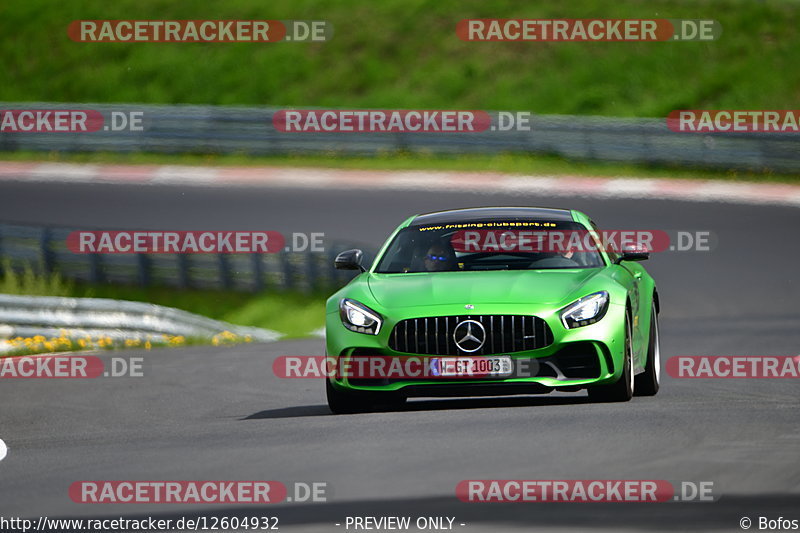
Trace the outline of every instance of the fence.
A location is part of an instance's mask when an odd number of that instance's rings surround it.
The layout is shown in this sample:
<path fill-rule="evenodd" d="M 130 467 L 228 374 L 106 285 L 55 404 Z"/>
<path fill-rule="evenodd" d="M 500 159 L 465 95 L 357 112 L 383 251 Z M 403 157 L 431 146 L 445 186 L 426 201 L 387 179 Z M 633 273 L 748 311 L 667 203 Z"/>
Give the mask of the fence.
<path fill-rule="evenodd" d="M 18 271 L 27 264 L 40 273 L 57 271 L 65 278 L 92 283 L 136 284 L 142 286 L 163 286 L 251 291 L 273 290 L 326 291 L 330 292 L 347 283 L 354 275 L 353 271 L 336 270 L 333 265 L 335 256 L 341 251 L 352 248 L 365 248 L 355 243 L 339 242 L 325 242 L 325 252 L 281 252 L 266 254 L 75 254 L 66 247 L 67 235 L 77 229 L 0 224 L 0 258 Z M 368 248 L 364 255 L 372 255 Z"/>
<path fill-rule="evenodd" d="M 143 113 L 143 131 L 99 131 L 92 133 L 26 133 L 0 132 L 0 151 L 25 150 L 71 152 L 235 153 L 257 155 L 302 154 L 328 154 L 373 155 L 388 152 L 406 151 L 441 154 L 521 152 L 539 154 L 554 154 L 569 158 L 619 162 L 782 172 L 800 171 L 800 146 L 797 134 L 765 133 L 720 133 L 712 134 L 674 133 L 667 128 L 665 119 L 543 115 L 533 115 L 531 131 L 488 131 L 479 133 L 283 133 L 272 127 L 273 108 L 173 105 L 169 106 L 32 103 L 0 103 L 0 109 L 94 109 L 108 117 L 112 111 Z"/>

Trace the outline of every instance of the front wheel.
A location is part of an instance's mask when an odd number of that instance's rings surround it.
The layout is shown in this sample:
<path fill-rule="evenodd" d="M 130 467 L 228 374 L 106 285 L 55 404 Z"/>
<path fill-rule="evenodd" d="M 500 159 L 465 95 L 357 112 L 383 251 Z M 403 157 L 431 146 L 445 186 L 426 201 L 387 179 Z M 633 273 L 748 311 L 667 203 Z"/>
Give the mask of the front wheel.
<path fill-rule="evenodd" d="M 635 394 L 638 396 L 653 396 L 659 391 L 660 385 L 660 349 L 658 323 L 655 305 L 654 303 L 651 311 L 650 334 L 646 364 L 644 372 L 636 376 L 635 381 Z"/>
<path fill-rule="evenodd" d="M 626 312 L 623 371 L 618 381 L 609 385 L 599 385 L 588 388 L 589 399 L 594 402 L 624 402 L 628 401 L 632 398 L 634 389 L 634 377 L 632 365 L 632 329 L 630 312 Z"/>
<path fill-rule="evenodd" d="M 350 414 L 366 412 L 372 410 L 373 406 L 368 396 L 340 390 L 334 388 L 329 379 L 325 379 L 326 385 L 326 392 L 327 402 L 330 409 L 334 414 Z"/>
<path fill-rule="evenodd" d="M 378 410 L 379 407 L 390 410 L 394 410 L 402 408 L 406 401 L 405 397 L 399 394 L 389 393 L 378 393 L 358 391 L 344 391 L 338 390 L 331 384 L 330 380 L 326 379 L 326 390 L 327 402 L 330 409 L 334 414 L 346 414 L 363 413 Z"/>

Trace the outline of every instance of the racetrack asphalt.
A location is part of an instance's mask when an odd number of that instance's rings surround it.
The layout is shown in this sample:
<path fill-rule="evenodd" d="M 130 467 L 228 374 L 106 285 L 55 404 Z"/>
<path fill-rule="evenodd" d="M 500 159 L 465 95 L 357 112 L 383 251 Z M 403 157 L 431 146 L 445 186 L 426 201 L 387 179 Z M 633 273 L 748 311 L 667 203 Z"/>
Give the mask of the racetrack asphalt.
<path fill-rule="evenodd" d="M 271 362 L 279 355 L 321 355 L 325 347 L 319 338 L 231 347 L 195 347 L 113 353 L 144 359 L 145 376 L 86 380 L 4 380 L 0 385 L 0 437 L 8 446 L 8 456 L 0 462 L 0 515 L 7 517 L 279 516 L 281 529 L 293 531 L 344 531 L 345 516 L 451 516 L 462 531 L 534 530 L 538 531 L 645 530 L 741 531 L 739 518 L 750 516 L 756 530 L 758 517 L 800 519 L 800 381 L 793 379 L 673 379 L 665 374 L 659 395 L 620 404 L 589 404 L 584 393 L 493 399 L 413 399 L 404 410 L 337 417 L 328 413 L 321 380 L 283 380 L 272 375 Z M 0 182 L 0 222 L 48 224 L 104 229 L 223 230 L 272 230 L 286 232 L 325 232 L 326 239 L 356 241 L 375 248 L 396 225 L 412 213 L 479 205 L 534 205 L 577 208 L 589 214 L 601 228 L 711 231 L 712 251 L 655 253 L 646 265 L 657 281 L 661 302 L 662 359 L 678 355 L 798 355 L 800 351 L 800 251 L 796 232 L 800 216 L 798 208 L 653 200 L 572 198 L 514 194 L 273 188 L 264 189 Z M 328 503 L 281 503 L 270 506 L 74 504 L 67 489 L 76 480 L 277 480 L 283 482 L 328 482 Z M 454 496 L 457 482 L 469 479 L 661 479 L 674 483 L 712 481 L 718 501 L 702 503 L 462 503 Z"/>

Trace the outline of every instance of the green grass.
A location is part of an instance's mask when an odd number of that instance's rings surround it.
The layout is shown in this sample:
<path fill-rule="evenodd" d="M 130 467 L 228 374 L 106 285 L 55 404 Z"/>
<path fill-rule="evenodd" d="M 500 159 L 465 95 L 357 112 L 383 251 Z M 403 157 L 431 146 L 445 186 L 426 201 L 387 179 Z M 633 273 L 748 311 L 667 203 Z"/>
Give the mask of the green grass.
<path fill-rule="evenodd" d="M 471 155 L 465 154 L 456 156 L 394 153 L 388 153 L 371 157 L 362 157 L 342 155 L 261 156 L 196 154 L 173 155 L 145 153 L 87 153 L 29 152 L 0 152 L 0 161 L 31 161 L 120 164 L 211 165 L 318 167 L 329 168 L 379 170 L 430 170 L 476 172 L 487 171 L 526 175 L 576 175 L 605 177 L 705 179 L 766 182 L 797 183 L 800 179 L 799 175 L 776 173 L 771 171 L 757 172 L 730 171 L 663 166 L 649 166 L 593 161 L 573 161 L 554 156 L 523 154 Z"/>
<path fill-rule="evenodd" d="M 781 0 L 620 0 L 616 2 L 546 0 L 523 2 L 508 0 L 394 0 L 369 1 L 277 0 L 227 0 L 223 2 L 150 0 L 76 0 L 68 2 L 31 0 L 0 3 L 0 30 L 5 37 L 0 42 L 0 101 L 27 101 L 181 103 L 198 104 L 528 110 L 539 113 L 554 113 L 660 117 L 677 108 L 795 108 L 800 96 L 800 69 L 796 68 L 800 47 L 800 3 Z M 477 17 L 558 18 L 714 18 L 722 24 L 724 34 L 715 42 L 595 43 L 481 43 L 460 41 L 454 27 L 460 19 Z M 80 19 L 215 19 L 326 19 L 334 25 L 335 35 L 328 43 L 75 43 L 66 38 L 69 21 Z"/>
<path fill-rule="evenodd" d="M 20 273 L 10 268 L 10 263 L 7 259 L 2 262 L 2 276 L 0 276 L 0 294 L 39 296 L 72 296 L 76 290 L 76 284 L 71 280 L 66 279 L 57 273 L 46 276 L 38 275 L 30 265 L 26 265 Z"/>
<path fill-rule="evenodd" d="M 325 301 L 328 295 L 291 292 L 250 294 L 211 290 L 166 288 L 143 288 L 127 286 L 97 285 L 96 286 L 78 286 L 75 296 L 109 298 L 136 301 L 142 301 L 181 309 L 238 325 L 262 327 L 280 332 L 289 337 L 304 337 L 325 324 Z"/>
<path fill-rule="evenodd" d="M 147 302 L 176 308 L 239 325 L 262 327 L 283 333 L 288 337 L 302 337 L 324 325 L 325 302 L 327 294 L 307 294 L 296 292 L 266 293 L 240 293 L 212 290 L 125 286 L 121 285 L 92 285 L 76 283 L 65 279 L 57 273 L 45 276 L 36 274 L 29 265 L 20 273 L 4 267 L 0 280 L 0 293 L 38 296 L 85 297 L 108 298 Z"/>

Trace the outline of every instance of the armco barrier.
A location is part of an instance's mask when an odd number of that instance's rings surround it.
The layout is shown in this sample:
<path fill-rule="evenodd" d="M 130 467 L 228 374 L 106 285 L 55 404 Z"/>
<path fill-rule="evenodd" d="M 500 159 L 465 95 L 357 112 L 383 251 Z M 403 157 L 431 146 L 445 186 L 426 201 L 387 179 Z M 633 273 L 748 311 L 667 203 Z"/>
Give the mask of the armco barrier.
<path fill-rule="evenodd" d="M 353 243 L 337 242 L 324 242 L 325 252 L 281 252 L 264 254 L 76 254 L 69 250 L 66 243 L 67 235 L 79 228 L 65 228 L 0 224 L 0 272 L 7 265 L 19 271 L 27 266 L 39 272 L 58 272 L 65 278 L 91 283 L 107 283 L 146 286 L 167 286 L 183 288 L 200 288 L 242 291 L 275 291 L 296 290 L 306 292 L 321 291 L 332 292 L 347 283 L 355 272 L 336 270 L 333 265 L 335 256 L 344 249 L 364 247 Z M 364 250 L 367 256 L 371 255 L 370 250 Z"/>
<path fill-rule="evenodd" d="M 533 115 L 531 131 L 487 131 L 479 133 L 282 133 L 272 126 L 272 116 L 280 109 L 218 106 L 45 103 L 18 103 L 0 102 L 0 110 L 23 109 L 93 109 L 107 116 L 112 112 L 143 112 L 143 131 L 99 131 L 91 133 L 34 133 L 0 132 L 0 151 L 22 150 L 68 152 L 236 153 L 258 155 L 299 154 L 335 154 L 366 155 L 403 151 L 444 154 L 521 152 L 539 154 L 553 154 L 575 159 L 698 167 L 785 172 L 800 171 L 800 135 L 784 133 L 676 133 L 667 129 L 665 118 L 621 118 L 557 115 Z"/>
<path fill-rule="evenodd" d="M 46 338 L 65 336 L 71 338 L 109 338 L 114 341 L 135 340 L 143 341 L 167 335 L 207 340 L 223 332 L 228 331 L 240 337 L 248 337 L 255 342 L 269 342 L 279 339 L 282 334 L 266 329 L 233 325 L 177 309 L 146 303 L 94 298 L 72 298 L 19 296 L 0 294 L 0 338 L 29 337 L 40 335 Z M 0 354 L 9 349 L 8 345 L 0 343 Z"/>

